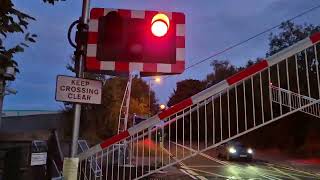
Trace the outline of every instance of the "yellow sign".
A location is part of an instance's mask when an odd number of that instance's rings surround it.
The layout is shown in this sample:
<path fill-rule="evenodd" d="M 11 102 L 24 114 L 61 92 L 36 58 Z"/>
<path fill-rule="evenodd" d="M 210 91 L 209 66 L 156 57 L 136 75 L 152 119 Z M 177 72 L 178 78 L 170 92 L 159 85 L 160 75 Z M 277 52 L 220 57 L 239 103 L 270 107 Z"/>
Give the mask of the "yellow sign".
<path fill-rule="evenodd" d="M 77 180 L 77 174 L 78 170 L 79 158 L 64 158 L 63 167 L 63 174 L 64 180 Z"/>

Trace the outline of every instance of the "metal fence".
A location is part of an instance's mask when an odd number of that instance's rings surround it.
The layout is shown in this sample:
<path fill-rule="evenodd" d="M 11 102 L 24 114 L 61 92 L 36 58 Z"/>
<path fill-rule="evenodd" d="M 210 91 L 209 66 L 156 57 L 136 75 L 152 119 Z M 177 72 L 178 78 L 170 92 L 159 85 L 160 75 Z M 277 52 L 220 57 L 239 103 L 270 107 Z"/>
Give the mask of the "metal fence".
<path fill-rule="evenodd" d="M 320 34 L 317 33 L 274 55 L 265 59 L 254 65 L 189 98 L 137 125 L 101 143 L 78 155 L 80 159 L 79 170 L 79 179 L 140 179 L 194 156 L 201 152 L 214 148 L 220 145 L 294 113 L 299 111 L 319 117 L 320 88 L 319 73 L 319 59 L 318 59 Z M 93 158 L 99 163 L 103 173 L 97 176 L 89 169 Z"/>

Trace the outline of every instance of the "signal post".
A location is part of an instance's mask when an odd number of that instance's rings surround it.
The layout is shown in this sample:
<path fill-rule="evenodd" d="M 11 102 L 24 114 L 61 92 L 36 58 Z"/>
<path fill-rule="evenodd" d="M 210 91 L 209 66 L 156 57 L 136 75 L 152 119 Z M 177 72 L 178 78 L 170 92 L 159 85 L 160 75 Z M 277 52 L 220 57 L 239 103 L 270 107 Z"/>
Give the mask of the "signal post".
<path fill-rule="evenodd" d="M 117 76 L 128 76 L 133 72 L 139 72 L 141 76 L 153 76 L 179 74 L 183 72 L 185 68 L 185 14 L 177 12 L 149 11 L 118 9 L 94 8 L 90 10 L 90 15 L 88 16 L 90 0 L 83 0 L 82 13 L 79 26 L 83 27 L 87 24 L 87 31 L 80 30 L 85 38 L 77 41 L 77 52 L 81 52 L 77 56 L 76 63 L 77 77 L 82 79 L 83 67 L 86 72 L 112 75 Z M 75 157 L 77 149 L 77 144 L 79 131 L 81 104 L 75 103 L 74 122 L 71 157 Z M 70 176 L 70 180 L 77 176 Z"/>

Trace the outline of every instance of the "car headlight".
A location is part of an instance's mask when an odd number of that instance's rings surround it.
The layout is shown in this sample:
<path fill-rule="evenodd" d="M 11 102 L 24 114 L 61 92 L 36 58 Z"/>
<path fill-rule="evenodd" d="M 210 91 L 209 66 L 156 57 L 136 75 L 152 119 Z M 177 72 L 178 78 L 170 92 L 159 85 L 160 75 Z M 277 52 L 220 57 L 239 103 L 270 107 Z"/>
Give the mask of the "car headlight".
<path fill-rule="evenodd" d="M 250 155 L 251 154 L 253 153 L 253 150 L 250 148 L 248 148 L 247 151 Z"/>
<path fill-rule="evenodd" d="M 236 153 L 236 149 L 234 147 L 230 147 L 229 149 L 229 153 L 233 153 L 232 154 Z"/>

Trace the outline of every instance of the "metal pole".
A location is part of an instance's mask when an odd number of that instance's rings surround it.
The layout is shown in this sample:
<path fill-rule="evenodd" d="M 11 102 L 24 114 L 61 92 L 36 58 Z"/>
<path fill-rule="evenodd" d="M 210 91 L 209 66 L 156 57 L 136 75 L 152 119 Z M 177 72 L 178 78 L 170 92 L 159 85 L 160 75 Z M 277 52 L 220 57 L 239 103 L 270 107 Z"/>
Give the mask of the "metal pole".
<path fill-rule="evenodd" d="M 149 118 L 151 115 L 151 96 L 150 98 L 151 94 L 151 80 L 149 80 L 149 92 L 148 96 L 149 100 L 148 98 L 149 110 Z"/>
<path fill-rule="evenodd" d="M 2 125 L 2 116 L 3 102 L 5 94 L 5 81 L 4 79 L 0 79 L 0 129 Z"/>
<path fill-rule="evenodd" d="M 127 91 L 126 106 L 125 122 L 124 123 L 124 130 L 127 130 L 128 124 L 129 113 L 130 101 L 131 97 L 132 83 L 133 76 L 130 72 L 129 77 L 129 82 Z"/>
<path fill-rule="evenodd" d="M 75 156 L 77 153 L 77 143 L 79 135 L 79 130 L 81 111 L 81 104 L 76 103 L 74 107 L 74 120 L 73 127 L 72 142 L 71 153 L 71 157 L 75 157 Z M 90 3 L 90 0 L 83 0 L 82 11 L 81 18 L 80 20 L 82 24 L 87 24 L 88 19 L 88 15 Z M 76 58 L 76 63 L 78 63 L 76 66 L 76 77 L 80 77 L 80 79 L 83 75 L 83 65 L 84 57 L 82 54 L 77 60 Z M 78 44 L 77 47 L 78 49 L 79 47 L 80 51 L 84 51 L 85 49 L 85 45 L 83 44 Z"/>

